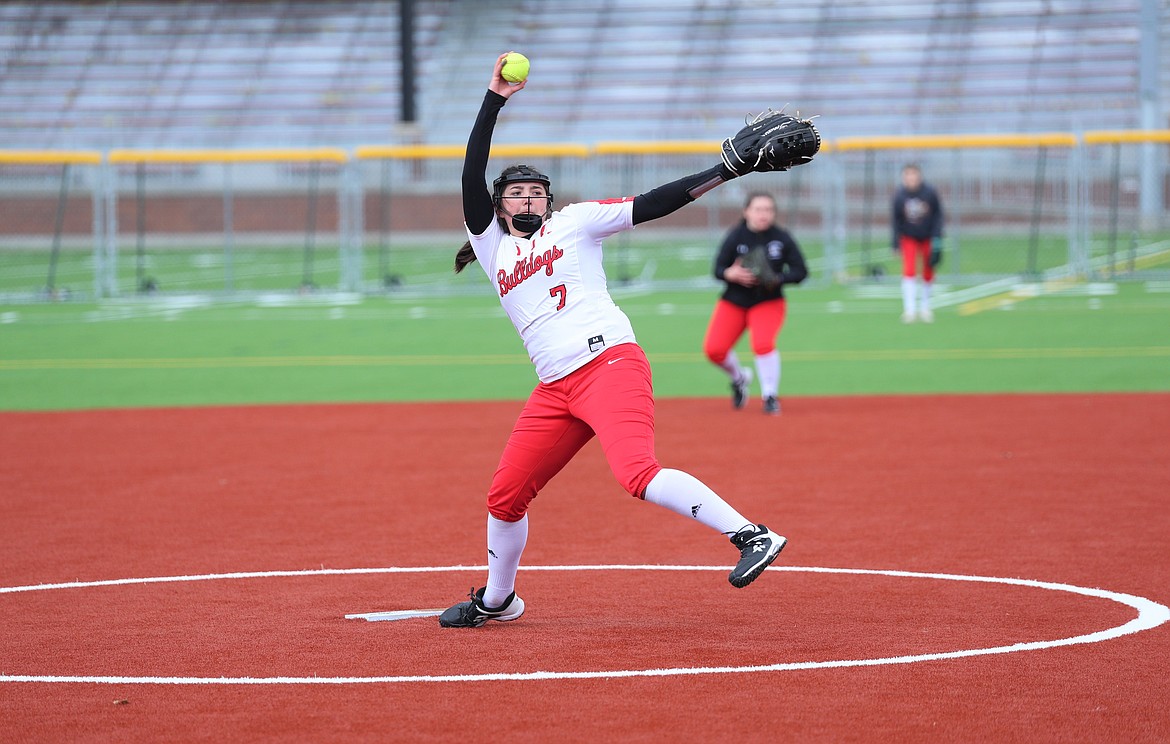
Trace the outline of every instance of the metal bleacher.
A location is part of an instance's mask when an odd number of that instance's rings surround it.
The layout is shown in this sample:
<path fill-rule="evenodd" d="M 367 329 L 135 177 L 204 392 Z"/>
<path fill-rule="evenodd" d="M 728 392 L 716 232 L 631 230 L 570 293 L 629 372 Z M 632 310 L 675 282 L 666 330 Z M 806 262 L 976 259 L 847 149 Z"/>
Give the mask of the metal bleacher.
<path fill-rule="evenodd" d="M 1139 108 L 1137 82 L 1140 0 L 896 0 L 877 4 L 867 0 L 728 1 L 634 0 L 567 7 L 562 3 L 527 0 L 515 15 L 524 21 L 501 27 L 508 45 L 533 58 L 534 92 L 524 103 L 527 132 L 572 140 L 723 137 L 746 113 L 787 104 L 822 117 L 822 128 L 827 137 L 878 134 L 1076 130 L 1099 120 L 1101 110 L 1109 111 L 1117 128 L 1137 126 Z M 478 99 L 470 90 L 449 95 Z M 508 131 L 503 136 L 523 139 L 520 132 Z"/>
<path fill-rule="evenodd" d="M 388 140 L 399 119 L 398 13 L 394 3 L 356 2 L 13 3 L 0 5 L 0 103 L 6 140 L 25 147 L 300 146 Z M 422 1 L 415 27 L 423 63 L 448 3 Z"/>
<path fill-rule="evenodd" d="M 1140 0 L 723 0 L 521 0 L 507 4 L 462 0 L 416 0 L 418 127 L 400 127 L 398 3 L 373 0 L 339 0 L 332 2 L 1 3 L 0 8 L 0 128 L 7 147 L 58 148 L 348 145 L 399 142 L 462 143 L 487 83 L 491 61 L 501 50 L 518 49 L 533 59 L 532 82 L 497 129 L 497 142 L 527 142 L 723 138 L 750 112 L 785 105 L 819 116 L 825 137 L 883 134 L 1071 131 L 1100 125 L 1106 111 L 1109 128 L 1135 128 L 1139 123 L 1138 58 Z M 1162 61 L 1170 55 L 1164 32 Z"/>

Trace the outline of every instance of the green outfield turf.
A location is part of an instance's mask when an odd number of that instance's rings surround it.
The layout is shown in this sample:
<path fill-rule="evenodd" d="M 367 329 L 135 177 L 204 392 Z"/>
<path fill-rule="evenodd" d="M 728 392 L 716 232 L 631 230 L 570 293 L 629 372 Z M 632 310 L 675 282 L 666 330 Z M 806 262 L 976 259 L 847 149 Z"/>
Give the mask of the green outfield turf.
<path fill-rule="evenodd" d="M 134 295 L 145 282 L 164 292 L 290 291 L 307 284 L 322 288 L 338 286 L 341 280 L 341 261 L 337 245 L 321 244 L 308 251 L 301 245 L 258 247 L 244 244 L 227 251 L 220 248 L 183 246 L 145 249 L 140 256 L 132 245 L 124 245 L 117 261 L 114 283 L 121 295 Z M 707 276 L 722 232 L 701 231 L 690 237 L 669 240 L 619 235 L 607 242 L 605 260 L 607 274 L 614 282 L 645 277 L 668 281 Z M 1064 235 L 1040 235 L 1034 243 L 1028 236 L 967 237 L 950 241 L 942 269 L 945 274 L 981 277 L 1036 274 L 1068 263 L 1067 241 Z M 374 241 L 363 250 L 360 274 L 367 287 L 376 288 L 391 278 L 396 286 L 437 287 L 463 286 L 473 282 L 451 274 L 452 257 L 462 237 L 422 244 Z M 37 294 L 50 285 L 82 296 L 93 293 L 94 261 L 92 251 L 76 248 L 60 252 L 54 261 L 44 247 L 0 249 L 0 293 Z M 860 278 L 875 268 L 889 276 L 900 272 L 900 259 L 890 251 L 886 233 L 872 235 L 870 242 L 851 241 L 836 264 L 829 266 L 817 231 L 798 236 L 814 278 L 841 272 Z M 1123 269 L 1129 253 L 1123 249 L 1114 252 L 1118 266 Z M 1097 254 L 1107 253 L 1108 243 L 1104 238 L 1093 241 Z M 1170 254 L 1161 263 L 1170 265 Z"/>
<path fill-rule="evenodd" d="M 480 274 L 482 294 L 419 298 L 282 295 L 232 304 L 208 304 L 191 297 L 130 298 L 97 305 L 65 302 L 0 306 L 0 410 L 41 410 L 113 407 L 300 402 L 523 399 L 535 383 L 534 372 L 515 333 Z M 782 396 L 892 393 L 1170 390 L 1170 295 L 1164 282 L 1050 285 L 1036 296 L 1002 293 L 980 297 L 939 288 L 935 324 L 900 324 L 895 283 L 790 289 L 788 322 L 780 338 L 783 367 Z M 670 397 L 719 396 L 726 393 L 727 381 L 700 353 L 715 290 L 657 292 L 615 289 L 616 300 L 629 316 L 653 364 L 657 394 Z M 744 340 L 740 358 L 751 358 Z"/>

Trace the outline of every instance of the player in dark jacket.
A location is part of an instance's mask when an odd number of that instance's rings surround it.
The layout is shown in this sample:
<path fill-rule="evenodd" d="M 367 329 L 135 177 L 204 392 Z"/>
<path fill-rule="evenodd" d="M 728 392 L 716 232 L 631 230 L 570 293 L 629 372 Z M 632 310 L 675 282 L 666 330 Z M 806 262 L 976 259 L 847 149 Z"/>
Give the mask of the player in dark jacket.
<path fill-rule="evenodd" d="M 902 290 L 903 302 L 902 321 L 908 323 L 917 320 L 932 322 L 931 289 L 935 268 L 941 259 L 943 220 L 943 211 L 938 193 L 923 180 L 919 165 L 909 164 L 902 168 L 902 185 L 895 193 L 892 206 L 893 250 L 901 253 L 903 264 Z M 922 261 L 922 283 L 916 282 L 917 264 Z"/>
<path fill-rule="evenodd" d="M 741 367 L 733 347 L 745 331 L 749 331 L 766 414 L 780 414 L 778 395 L 780 377 L 780 354 L 775 344 L 786 317 L 786 303 L 782 286 L 801 283 L 808 274 L 802 251 L 791 234 L 776 224 L 776 201 L 770 193 L 754 192 L 747 197 L 742 220 L 727 233 L 715 261 L 714 276 L 726 283 L 726 287 L 712 314 L 704 342 L 704 351 L 708 358 L 731 377 L 734 407 L 738 409 L 746 405 L 753 374 L 749 367 Z"/>

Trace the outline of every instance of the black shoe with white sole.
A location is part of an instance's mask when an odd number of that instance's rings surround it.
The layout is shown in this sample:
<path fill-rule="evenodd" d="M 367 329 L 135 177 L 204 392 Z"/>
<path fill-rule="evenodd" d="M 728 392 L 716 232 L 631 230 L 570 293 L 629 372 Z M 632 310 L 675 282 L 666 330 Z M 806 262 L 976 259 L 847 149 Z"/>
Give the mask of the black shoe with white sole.
<path fill-rule="evenodd" d="M 753 372 L 747 368 L 743 368 L 739 379 L 731 383 L 732 395 L 732 401 L 734 409 L 742 409 L 747 404 L 751 384 L 754 378 Z"/>
<path fill-rule="evenodd" d="M 763 524 L 745 527 L 730 538 L 734 546 L 740 550 L 741 556 L 737 564 L 729 574 L 729 582 L 738 589 L 746 586 L 758 577 L 776 558 L 787 542 L 786 538 L 771 531 Z"/>
<path fill-rule="evenodd" d="M 505 622 L 518 619 L 525 612 L 525 605 L 522 599 L 512 592 L 501 606 L 496 608 L 488 608 L 483 603 L 484 587 L 477 590 L 473 588 L 469 594 L 470 600 L 459 603 L 447 609 L 440 615 L 439 624 L 443 627 L 480 627 L 490 620 Z"/>

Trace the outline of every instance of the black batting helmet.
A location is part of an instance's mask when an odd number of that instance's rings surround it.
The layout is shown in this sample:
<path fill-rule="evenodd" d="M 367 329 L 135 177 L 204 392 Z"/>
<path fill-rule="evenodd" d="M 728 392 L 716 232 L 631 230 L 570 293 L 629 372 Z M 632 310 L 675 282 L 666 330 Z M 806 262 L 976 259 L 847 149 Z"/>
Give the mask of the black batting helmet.
<path fill-rule="evenodd" d="M 543 184 L 548 194 L 548 207 L 551 211 L 554 196 L 551 192 L 551 183 L 550 178 L 533 167 L 523 164 L 509 166 L 502 171 L 500 176 L 493 181 L 493 202 L 498 209 L 500 199 L 505 188 L 510 184 L 524 182 L 537 182 Z"/>

